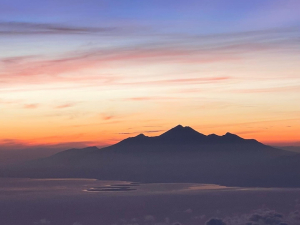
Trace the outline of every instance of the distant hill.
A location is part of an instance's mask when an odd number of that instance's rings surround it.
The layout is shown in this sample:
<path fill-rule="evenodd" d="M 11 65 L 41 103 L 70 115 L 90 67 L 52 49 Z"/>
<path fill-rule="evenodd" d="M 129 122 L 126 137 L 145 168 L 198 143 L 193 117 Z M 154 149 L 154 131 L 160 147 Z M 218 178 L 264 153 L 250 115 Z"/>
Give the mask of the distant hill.
<path fill-rule="evenodd" d="M 125 139 L 114 145 L 103 148 L 91 147 L 80 149 L 72 149 L 61 152 L 46 158 L 31 161 L 12 167 L 7 167 L 1 170 L 1 176 L 28 177 L 69 177 L 96 178 L 104 180 L 123 180 L 143 182 L 185 182 L 212 183 L 233 186 L 253 186 L 300 187 L 300 176 L 299 172 L 300 157 L 294 153 L 267 146 L 253 139 L 245 139 L 230 133 L 220 136 L 213 134 L 207 136 L 198 132 L 191 128 L 179 125 L 158 136 L 150 137 L 141 134 L 137 136 Z"/>
<path fill-rule="evenodd" d="M 288 151 L 299 153 L 300 153 L 300 146 L 277 146 L 274 148 L 282 149 Z"/>
<path fill-rule="evenodd" d="M 44 157 L 47 157 L 62 151 L 65 149 L 59 148 L 54 148 L 40 147 L 40 146 L 32 148 L 9 149 L 8 149 L 0 145 L 0 165 L 6 165 L 24 162 L 25 161 L 36 159 Z"/>

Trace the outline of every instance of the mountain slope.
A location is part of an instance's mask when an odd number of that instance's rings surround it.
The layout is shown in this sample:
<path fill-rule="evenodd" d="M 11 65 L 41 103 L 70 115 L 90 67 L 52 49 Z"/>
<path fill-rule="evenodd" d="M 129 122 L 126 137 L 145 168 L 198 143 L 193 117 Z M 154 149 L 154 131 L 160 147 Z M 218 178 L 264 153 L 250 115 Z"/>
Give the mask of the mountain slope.
<path fill-rule="evenodd" d="M 100 149 L 93 147 L 82 149 L 71 149 L 46 158 L 32 161 L 1 171 L 3 176 L 49 177 L 78 177 L 146 182 L 187 182 L 212 183 L 235 186 L 300 186 L 300 182 L 296 179 L 298 175 L 296 168 L 288 169 L 283 168 L 293 153 L 266 146 L 252 139 L 244 139 L 229 132 L 222 136 L 214 135 L 204 135 L 190 128 L 179 125 L 159 136 L 153 137 L 148 137 L 142 134 L 132 138 L 128 138 L 114 145 Z M 287 177 L 285 170 L 290 173 Z"/>

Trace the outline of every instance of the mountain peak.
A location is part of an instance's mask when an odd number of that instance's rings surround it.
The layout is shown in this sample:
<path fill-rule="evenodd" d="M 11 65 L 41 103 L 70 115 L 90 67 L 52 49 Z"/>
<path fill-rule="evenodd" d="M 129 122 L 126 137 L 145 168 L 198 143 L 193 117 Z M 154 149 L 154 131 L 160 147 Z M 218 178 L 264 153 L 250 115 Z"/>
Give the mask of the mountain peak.
<path fill-rule="evenodd" d="M 228 132 L 223 136 L 238 136 L 234 134 L 233 134 L 229 132 Z"/>
<path fill-rule="evenodd" d="M 188 126 L 177 125 L 164 133 L 158 136 L 151 137 L 147 136 L 142 133 L 136 136 L 127 138 L 120 142 L 122 144 L 126 143 L 127 144 L 135 144 L 152 145 L 150 144 L 159 145 L 159 144 L 166 145 L 164 144 L 173 145 L 180 145 L 203 144 L 207 145 L 222 144 L 239 144 L 246 143 L 244 144 L 254 143 L 254 140 L 250 141 L 242 138 L 235 134 L 228 132 L 221 136 L 214 134 L 207 135 L 202 134 Z"/>
<path fill-rule="evenodd" d="M 191 139 L 198 138 L 205 135 L 200 133 L 188 126 L 177 125 L 177 126 L 160 135 L 159 137 L 164 138 L 173 138 L 178 140 L 179 139 Z"/>
<path fill-rule="evenodd" d="M 193 131 L 199 133 L 190 127 L 186 126 L 185 127 L 179 124 L 179 125 L 176 126 L 165 132 L 165 133 L 172 132 L 172 133 L 175 132 L 185 132 L 189 130 L 189 131 Z"/>
<path fill-rule="evenodd" d="M 244 140 L 244 139 L 235 134 L 233 134 L 229 132 L 226 133 L 226 134 L 222 136 L 223 138 L 228 140 L 229 141 L 235 141 Z"/>

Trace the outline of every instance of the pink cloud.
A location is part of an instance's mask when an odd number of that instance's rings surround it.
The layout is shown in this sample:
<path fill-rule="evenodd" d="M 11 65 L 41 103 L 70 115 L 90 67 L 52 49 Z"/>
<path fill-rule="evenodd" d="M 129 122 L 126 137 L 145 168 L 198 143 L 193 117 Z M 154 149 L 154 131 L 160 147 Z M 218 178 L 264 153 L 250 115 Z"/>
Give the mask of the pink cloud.
<path fill-rule="evenodd" d="M 299 92 L 300 90 L 300 85 L 294 85 L 290 86 L 286 86 L 272 87 L 261 88 L 245 89 L 240 89 L 234 90 L 231 92 L 242 93 L 260 93 L 277 92 L 292 92 L 294 91 Z"/>
<path fill-rule="evenodd" d="M 295 29 L 286 29 L 284 30 L 257 31 L 232 34 L 216 35 L 212 37 L 178 37 L 174 39 L 163 39 L 161 43 L 148 43 L 148 45 L 120 47 L 114 47 L 107 49 L 93 49 L 85 51 L 76 51 L 52 58 L 32 56 L 9 57 L 0 60 L 0 65 L 2 69 L 0 73 L 0 87 L 14 87 L 22 85 L 35 84 L 49 84 L 56 83 L 72 85 L 79 85 L 83 86 L 88 85 L 122 85 L 122 75 L 99 74 L 95 75 L 87 73 L 92 69 L 100 71 L 104 69 L 121 68 L 130 65 L 138 65 L 156 63 L 196 64 L 203 64 L 223 62 L 240 61 L 245 57 L 245 53 L 250 53 L 264 51 L 282 50 L 293 51 L 292 46 L 298 46 L 298 40 L 289 34 L 295 34 Z M 159 83 L 194 82 L 205 82 L 199 80 L 183 79 L 179 80 L 175 79 L 166 81 L 154 81 Z M 224 80 L 226 77 L 220 77 L 210 81 Z"/>
<path fill-rule="evenodd" d="M 171 97 L 157 96 L 151 96 L 149 97 L 134 97 L 126 99 L 124 100 L 137 101 L 144 101 L 159 100 L 174 100 L 179 99 L 175 97 Z"/>
<path fill-rule="evenodd" d="M 191 49 L 170 48 L 157 48 L 124 49 L 94 50 L 89 52 L 73 53 L 64 57 L 53 59 L 38 59 L 30 57 L 19 57 L 3 59 L 1 62 L 3 69 L 0 75 L 0 85 L 3 86 L 9 87 L 21 84 L 64 83 L 75 83 L 83 85 L 92 84 L 101 84 L 105 85 L 109 84 L 113 84 L 120 80 L 120 77 L 109 75 L 79 75 L 76 73 L 92 69 L 111 68 L 110 63 L 124 63 L 128 62 L 136 64 L 148 62 L 152 63 L 165 62 L 190 63 L 209 63 L 229 60 L 233 60 L 233 58 L 229 56 L 223 56 L 204 54 L 198 51 Z M 75 54 L 77 56 L 71 56 Z"/>
<path fill-rule="evenodd" d="M 114 118 L 114 116 L 103 116 L 103 118 L 102 116 L 103 120 L 110 120 Z"/>
<path fill-rule="evenodd" d="M 103 120 L 108 121 L 116 118 L 116 116 L 111 113 L 101 113 L 100 116 Z"/>
<path fill-rule="evenodd" d="M 54 108 L 59 109 L 61 109 L 73 107 L 73 106 L 77 104 L 73 103 L 66 103 L 64 104 L 58 105 Z"/>
<path fill-rule="evenodd" d="M 185 78 L 171 79 L 159 80 L 145 81 L 137 82 L 121 83 L 119 84 L 128 85 L 142 85 L 144 84 L 148 86 L 149 85 L 163 85 L 182 84 L 193 84 L 208 83 L 212 83 L 229 80 L 233 78 L 226 76 L 222 76 L 220 77 L 209 77 L 191 78 Z"/>
<path fill-rule="evenodd" d="M 34 109 L 39 107 L 39 104 L 25 104 L 24 103 L 23 108 L 28 109 Z"/>

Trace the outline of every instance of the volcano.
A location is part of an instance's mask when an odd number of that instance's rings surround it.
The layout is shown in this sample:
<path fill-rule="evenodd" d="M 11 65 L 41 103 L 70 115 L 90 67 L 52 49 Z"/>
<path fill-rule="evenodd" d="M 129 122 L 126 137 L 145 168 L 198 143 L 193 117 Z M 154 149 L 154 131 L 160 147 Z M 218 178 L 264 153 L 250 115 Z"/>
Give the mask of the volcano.
<path fill-rule="evenodd" d="M 158 136 L 151 137 L 141 134 L 123 140 L 113 145 L 100 149 L 94 146 L 81 149 L 69 149 L 46 158 L 30 161 L 2 169 L 0 175 L 5 177 L 60 178 L 94 178 L 104 180 L 122 180 L 140 182 L 160 182 L 211 183 L 232 186 L 290 187 L 300 187 L 300 177 L 299 173 L 300 157 L 294 153 L 265 145 L 253 139 L 244 139 L 232 133 L 227 133 L 221 136 L 213 134 L 205 135 L 187 126 L 179 125 Z"/>

